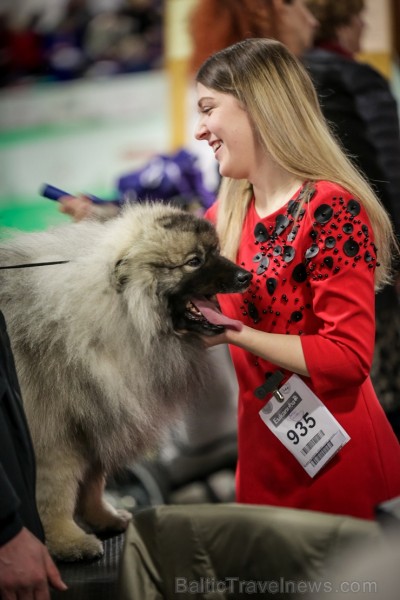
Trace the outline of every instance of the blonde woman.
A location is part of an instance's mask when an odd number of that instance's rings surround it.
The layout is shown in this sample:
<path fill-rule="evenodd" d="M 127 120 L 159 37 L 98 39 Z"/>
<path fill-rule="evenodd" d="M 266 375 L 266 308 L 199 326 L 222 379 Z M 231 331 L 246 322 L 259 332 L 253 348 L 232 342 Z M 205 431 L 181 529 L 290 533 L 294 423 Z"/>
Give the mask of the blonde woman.
<path fill-rule="evenodd" d="M 199 120 L 195 137 L 208 143 L 216 158 L 223 180 L 218 201 L 206 215 L 216 223 L 224 253 L 254 273 L 252 283 L 245 295 L 222 295 L 219 299 L 223 313 L 233 319 L 222 334 L 207 340 L 208 346 L 229 343 L 239 383 L 237 498 L 239 502 L 296 507 L 373 519 L 376 504 L 400 494 L 400 447 L 374 392 L 369 376 L 374 346 L 374 291 L 391 279 L 391 259 L 396 244 L 389 219 L 373 191 L 341 151 L 325 123 L 312 82 L 297 59 L 280 42 L 249 38 L 211 56 L 197 73 Z"/>

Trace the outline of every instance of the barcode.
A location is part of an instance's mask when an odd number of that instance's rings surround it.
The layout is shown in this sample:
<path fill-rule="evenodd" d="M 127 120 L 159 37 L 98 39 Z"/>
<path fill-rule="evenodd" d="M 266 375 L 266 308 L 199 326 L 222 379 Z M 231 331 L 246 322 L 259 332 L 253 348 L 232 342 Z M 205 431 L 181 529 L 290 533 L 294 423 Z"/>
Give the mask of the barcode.
<path fill-rule="evenodd" d="M 310 462 L 312 466 L 316 466 L 321 459 L 326 455 L 329 450 L 333 447 L 333 443 L 329 440 L 318 453 L 314 456 Z"/>
<path fill-rule="evenodd" d="M 301 451 L 304 456 L 308 454 L 308 453 L 317 443 L 325 434 L 323 430 L 320 430 L 304 447 Z"/>

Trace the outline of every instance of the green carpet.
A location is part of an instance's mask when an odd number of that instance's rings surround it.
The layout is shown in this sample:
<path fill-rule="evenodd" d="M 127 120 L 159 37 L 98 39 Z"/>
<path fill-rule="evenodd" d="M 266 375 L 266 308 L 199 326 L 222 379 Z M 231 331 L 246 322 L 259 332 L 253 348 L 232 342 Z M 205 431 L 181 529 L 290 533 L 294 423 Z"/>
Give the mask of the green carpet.
<path fill-rule="evenodd" d="M 2 202 L 0 206 L 0 236 L 4 237 L 10 234 L 10 230 L 34 231 L 46 229 L 49 227 L 64 223 L 71 222 L 71 219 L 59 212 L 57 203 L 44 199 L 38 199 L 16 198 L 8 202 Z"/>

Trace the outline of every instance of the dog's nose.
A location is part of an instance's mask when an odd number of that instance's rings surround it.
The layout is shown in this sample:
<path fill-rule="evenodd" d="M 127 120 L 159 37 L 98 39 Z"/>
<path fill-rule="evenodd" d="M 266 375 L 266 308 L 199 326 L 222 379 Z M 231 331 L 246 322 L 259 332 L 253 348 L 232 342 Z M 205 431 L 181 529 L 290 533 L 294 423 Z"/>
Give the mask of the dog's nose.
<path fill-rule="evenodd" d="M 242 284 L 247 284 L 251 281 L 253 276 L 250 272 L 243 270 L 238 272 L 236 277 L 239 283 Z"/>

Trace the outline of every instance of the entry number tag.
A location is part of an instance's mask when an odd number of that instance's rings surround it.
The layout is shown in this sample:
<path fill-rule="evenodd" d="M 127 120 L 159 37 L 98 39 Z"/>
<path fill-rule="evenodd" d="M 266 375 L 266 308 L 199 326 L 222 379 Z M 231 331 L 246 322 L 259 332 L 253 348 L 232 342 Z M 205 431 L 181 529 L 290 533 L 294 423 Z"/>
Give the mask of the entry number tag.
<path fill-rule="evenodd" d="M 299 376 L 293 374 L 289 379 L 279 390 L 280 401 L 274 395 L 261 410 L 259 414 L 267 426 L 274 434 L 295 457 L 309 475 L 313 478 L 322 468 L 351 438 L 325 406 Z"/>

